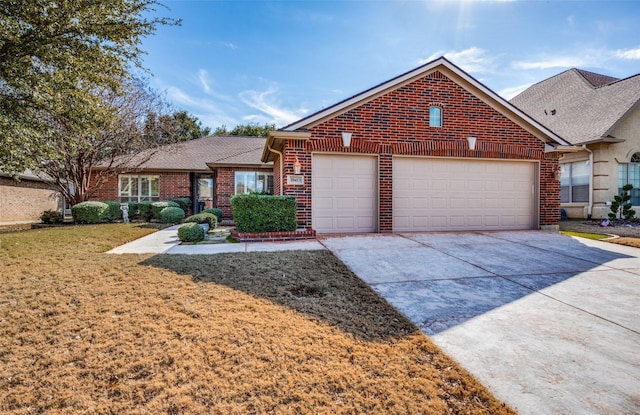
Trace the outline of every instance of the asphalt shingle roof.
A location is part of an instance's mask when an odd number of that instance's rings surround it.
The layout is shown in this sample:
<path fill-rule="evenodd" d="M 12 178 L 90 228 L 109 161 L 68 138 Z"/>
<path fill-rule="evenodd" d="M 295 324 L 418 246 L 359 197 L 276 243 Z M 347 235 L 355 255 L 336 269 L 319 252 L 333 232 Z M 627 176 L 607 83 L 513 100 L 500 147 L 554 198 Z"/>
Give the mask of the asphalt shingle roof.
<path fill-rule="evenodd" d="M 640 102 L 640 73 L 623 80 L 573 68 L 535 84 L 515 97 L 510 102 L 540 123 L 574 145 L 584 144 L 609 138 L 610 133 L 614 126 Z"/>
<path fill-rule="evenodd" d="M 150 170 L 210 171 L 208 164 L 215 163 L 246 165 L 261 165 L 261 155 L 266 141 L 265 137 L 223 136 L 211 136 L 165 146 L 153 154 L 140 168 Z"/>

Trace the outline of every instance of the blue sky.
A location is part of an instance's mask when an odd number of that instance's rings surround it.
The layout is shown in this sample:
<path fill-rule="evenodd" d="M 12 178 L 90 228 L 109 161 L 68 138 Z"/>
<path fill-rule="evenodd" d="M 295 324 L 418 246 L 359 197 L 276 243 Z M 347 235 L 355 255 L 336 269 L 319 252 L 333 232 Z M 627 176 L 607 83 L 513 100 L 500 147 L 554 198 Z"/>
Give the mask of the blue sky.
<path fill-rule="evenodd" d="M 491 89 L 508 99 L 531 84 L 573 67 L 622 78 L 640 73 L 640 1 L 486 1 L 482 0 L 374 1 L 267 1 L 161 0 L 169 9 L 159 8 L 157 14 L 182 19 L 182 26 L 162 27 L 141 46 L 147 53 L 143 64 L 152 72 L 151 85 L 162 91 L 176 108 L 186 110 L 200 119 L 204 125 L 214 128 L 223 125 L 231 128 L 238 124 L 272 122 L 281 127 L 443 55 Z"/>

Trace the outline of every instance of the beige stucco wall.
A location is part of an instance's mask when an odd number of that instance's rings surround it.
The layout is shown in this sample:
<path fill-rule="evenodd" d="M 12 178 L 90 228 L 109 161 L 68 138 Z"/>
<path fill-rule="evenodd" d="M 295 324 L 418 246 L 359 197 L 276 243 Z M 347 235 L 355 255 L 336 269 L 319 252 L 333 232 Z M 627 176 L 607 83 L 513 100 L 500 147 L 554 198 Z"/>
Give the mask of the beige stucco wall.
<path fill-rule="evenodd" d="M 60 200 L 59 193 L 46 187 L 44 183 L 25 180 L 18 183 L 9 178 L 0 177 L 0 223 L 29 222 L 35 222 L 40 220 L 40 215 L 46 210 L 60 210 Z"/>
<path fill-rule="evenodd" d="M 611 201 L 618 191 L 618 163 L 628 163 L 633 154 L 640 151 L 640 106 L 638 106 L 614 128 L 610 135 L 616 138 L 626 140 L 619 143 L 599 143 L 587 146 L 593 153 L 593 201 L 592 218 L 606 218 L 609 212 L 607 202 Z M 565 209 L 570 218 L 587 218 L 587 203 L 583 204 L 562 204 L 561 207 Z M 588 160 L 589 156 L 588 152 L 584 151 L 577 153 L 567 154 L 560 163 Z M 640 206 L 635 209 L 640 212 Z"/>

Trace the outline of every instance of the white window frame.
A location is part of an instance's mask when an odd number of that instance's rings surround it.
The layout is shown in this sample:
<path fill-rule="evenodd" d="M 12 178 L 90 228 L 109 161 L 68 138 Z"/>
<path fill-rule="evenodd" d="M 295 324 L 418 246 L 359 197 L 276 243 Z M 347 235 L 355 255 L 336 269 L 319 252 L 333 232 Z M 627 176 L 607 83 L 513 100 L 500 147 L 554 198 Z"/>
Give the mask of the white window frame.
<path fill-rule="evenodd" d="M 441 128 L 443 123 L 443 111 L 441 107 L 435 106 L 431 106 L 429 109 L 429 126 L 432 127 Z"/>
<path fill-rule="evenodd" d="M 273 193 L 273 172 L 251 171 L 235 171 L 234 176 L 234 194 L 245 194 L 257 192 Z M 239 185 L 244 187 L 239 191 Z M 257 185 L 262 182 L 261 186 Z"/>
<path fill-rule="evenodd" d="M 155 175 L 118 175 L 118 197 L 120 202 L 126 202 L 159 201 L 159 191 L 160 189 L 159 176 Z M 132 183 L 136 182 L 136 192 L 132 192 Z M 146 192 L 143 192 L 143 187 L 146 187 Z M 155 186 L 154 183 L 158 183 Z M 126 180 L 126 185 L 124 185 Z"/>

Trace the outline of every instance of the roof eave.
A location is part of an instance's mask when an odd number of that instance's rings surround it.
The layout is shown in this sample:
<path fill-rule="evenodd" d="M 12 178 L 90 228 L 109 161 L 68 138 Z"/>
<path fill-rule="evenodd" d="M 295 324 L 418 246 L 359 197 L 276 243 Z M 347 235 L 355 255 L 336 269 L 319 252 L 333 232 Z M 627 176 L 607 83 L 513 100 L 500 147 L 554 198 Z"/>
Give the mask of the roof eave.
<path fill-rule="evenodd" d="M 273 162 L 278 158 L 275 156 L 283 150 L 284 144 L 287 140 L 305 141 L 309 140 L 311 136 L 311 133 L 307 131 L 286 131 L 278 130 L 269 132 L 265 145 L 261 159 L 263 163 Z"/>
<path fill-rule="evenodd" d="M 221 168 L 272 168 L 274 164 L 270 163 L 222 163 L 214 162 L 212 163 L 207 163 L 208 167 L 212 169 Z"/>

